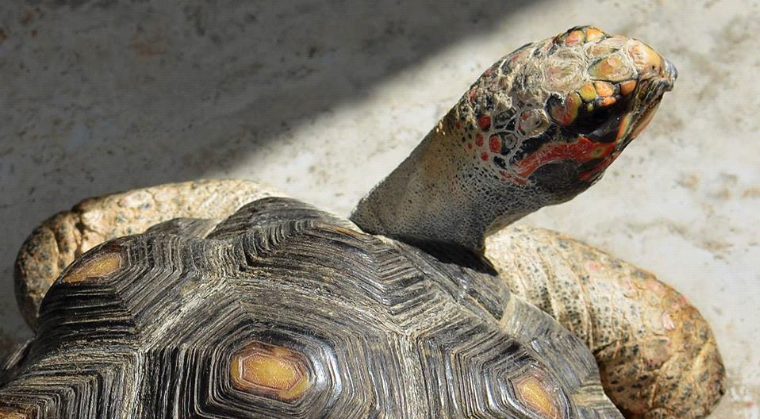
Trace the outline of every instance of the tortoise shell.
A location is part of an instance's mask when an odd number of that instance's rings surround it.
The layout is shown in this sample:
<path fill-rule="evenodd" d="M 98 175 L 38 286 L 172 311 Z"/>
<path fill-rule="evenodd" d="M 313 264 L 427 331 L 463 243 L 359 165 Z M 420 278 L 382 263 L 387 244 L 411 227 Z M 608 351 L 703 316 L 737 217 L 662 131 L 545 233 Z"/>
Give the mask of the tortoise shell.
<path fill-rule="evenodd" d="M 426 252 L 414 246 L 361 232 L 351 223 L 289 198 L 267 198 L 250 203 L 224 221 L 181 219 L 157 225 L 145 233 L 113 240 L 93 249 L 68 268 L 49 291 L 42 304 L 37 337 L 18 354 L 12 377 L 0 390 L 0 418 L 564 418 L 622 418 L 602 392 L 595 359 L 583 343 L 546 314 L 509 292 L 507 287 L 476 254 L 455 263 L 443 252 Z"/>

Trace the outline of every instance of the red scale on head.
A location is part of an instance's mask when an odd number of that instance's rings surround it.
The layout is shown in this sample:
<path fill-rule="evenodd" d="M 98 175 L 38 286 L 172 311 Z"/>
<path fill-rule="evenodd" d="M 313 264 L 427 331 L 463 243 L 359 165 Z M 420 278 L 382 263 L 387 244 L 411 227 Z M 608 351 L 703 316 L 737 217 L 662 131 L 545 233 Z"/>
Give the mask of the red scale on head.
<path fill-rule="evenodd" d="M 481 155 L 481 159 L 484 161 L 488 161 L 489 157 L 489 156 L 487 152 L 482 152 Z"/>
<path fill-rule="evenodd" d="M 483 115 L 478 118 L 478 124 L 481 130 L 486 130 L 490 128 L 491 126 L 491 119 L 490 115 Z"/>
<path fill-rule="evenodd" d="M 495 153 L 497 153 L 501 151 L 501 141 L 498 135 L 494 135 L 490 137 L 489 142 L 489 146 L 491 151 Z"/>
<path fill-rule="evenodd" d="M 567 159 L 579 162 L 585 162 L 595 158 L 604 158 L 610 155 L 615 146 L 615 143 L 595 143 L 585 137 L 580 137 L 575 143 L 557 143 L 544 145 L 537 151 L 529 155 L 517 164 L 520 175 L 527 178 L 538 168 L 546 164 L 553 162 Z M 609 161 L 605 164 L 609 165 Z M 594 172 L 593 168 L 590 172 Z"/>
<path fill-rule="evenodd" d="M 475 144 L 479 147 L 483 146 L 484 140 L 484 138 L 482 134 L 478 134 L 476 135 Z"/>
<path fill-rule="evenodd" d="M 592 168 L 580 174 L 580 179 L 586 180 L 595 174 L 603 171 L 613 163 L 616 160 L 620 153 L 618 151 L 617 153 L 613 152 L 614 153 L 610 153 L 609 157 L 603 160 Z"/>

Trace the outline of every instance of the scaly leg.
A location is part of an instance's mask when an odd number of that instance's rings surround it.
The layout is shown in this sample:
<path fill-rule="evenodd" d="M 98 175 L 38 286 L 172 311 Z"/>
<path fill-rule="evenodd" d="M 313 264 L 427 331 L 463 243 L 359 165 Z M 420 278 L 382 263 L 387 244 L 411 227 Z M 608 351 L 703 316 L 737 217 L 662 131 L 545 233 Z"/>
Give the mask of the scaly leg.
<path fill-rule="evenodd" d="M 723 383 L 725 372 L 715 339 L 705 319 L 682 295 L 647 272 L 584 243 L 555 232 L 522 226 L 507 228 L 486 240 L 486 254 L 514 293 L 520 295 L 549 314 L 587 343 L 598 361 L 604 390 L 627 418 L 664 418 L 695 419 L 705 417 L 712 409 L 724 391 Z"/>

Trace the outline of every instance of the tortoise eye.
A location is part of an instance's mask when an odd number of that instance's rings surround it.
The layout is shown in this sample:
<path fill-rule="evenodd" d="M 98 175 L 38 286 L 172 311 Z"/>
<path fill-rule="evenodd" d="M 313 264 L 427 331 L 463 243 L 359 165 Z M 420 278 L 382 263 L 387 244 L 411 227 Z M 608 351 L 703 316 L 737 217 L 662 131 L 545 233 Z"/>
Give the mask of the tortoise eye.
<path fill-rule="evenodd" d="M 596 142 L 614 142 L 617 138 L 617 132 L 623 117 L 629 113 L 627 101 L 621 100 L 609 106 L 598 106 L 590 111 L 581 112 L 578 117 L 575 125 L 577 132 L 586 136 Z"/>

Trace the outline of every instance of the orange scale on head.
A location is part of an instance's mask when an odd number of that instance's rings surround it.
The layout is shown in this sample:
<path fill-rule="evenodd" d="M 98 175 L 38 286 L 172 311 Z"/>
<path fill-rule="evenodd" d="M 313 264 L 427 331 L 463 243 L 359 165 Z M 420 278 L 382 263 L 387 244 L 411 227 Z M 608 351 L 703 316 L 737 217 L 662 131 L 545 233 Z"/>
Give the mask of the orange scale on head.
<path fill-rule="evenodd" d="M 591 57 L 601 57 L 609 54 L 615 51 L 614 49 L 606 45 L 596 44 L 592 44 L 586 48 L 586 53 Z"/>
<path fill-rule="evenodd" d="M 552 118 L 561 125 L 566 126 L 571 124 L 576 118 L 578 114 L 578 111 L 582 102 L 580 95 L 577 93 L 572 93 L 565 98 L 564 102 L 555 104 L 550 111 Z"/>
<path fill-rule="evenodd" d="M 489 142 L 489 147 L 492 153 L 497 153 L 501 151 L 501 141 L 499 137 L 500 136 L 494 135 L 490 137 Z"/>
<path fill-rule="evenodd" d="M 567 46 L 571 46 L 580 44 L 585 41 L 585 34 L 580 30 L 575 30 L 570 32 L 564 40 L 564 44 Z"/>
<path fill-rule="evenodd" d="M 614 86 L 610 83 L 601 81 L 594 82 L 595 89 L 599 96 L 605 97 L 612 96 L 615 91 Z"/>
<path fill-rule="evenodd" d="M 597 91 L 592 83 L 585 83 L 579 91 L 580 96 L 584 101 L 589 102 L 593 100 L 597 97 Z"/>
<path fill-rule="evenodd" d="M 485 131 L 491 127 L 491 119 L 490 115 L 482 115 L 478 118 L 477 122 L 480 129 Z"/>
<path fill-rule="evenodd" d="M 616 98 L 610 96 L 603 99 L 602 98 L 601 105 L 603 107 L 607 107 L 617 102 Z"/>
<path fill-rule="evenodd" d="M 652 74 L 658 74 L 661 70 L 664 64 L 662 57 L 649 46 L 639 41 L 634 41 L 628 49 L 628 51 L 632 58 L 636 69 L 639 73 L 639 77 L 640 77 Z"/>
<path fill-rule="evenodd" d="M 604 80 L 612 82 L 618 82 L 632 78 L 635 75 L 633 69 L 625 63 L 622 57 L 618 55 L 613 55 L 601 60 L 589 68 L 588 72 L 595 80 Z"/>
<path fill-rule="evenodd" d="M 592 27 L 590 27 L 586 29 L 586 42 L 591 42 L 604 38 L 606 35 L 603 31 L 598 28 Z"/>
<path fill-rule="evenodd" d="M 620 93 L 623 95 L 627 95 L 631 93 L 635 89 L 637 82 L 634 80 L 629 80 L 624 82 L 620 83 Z"/>

